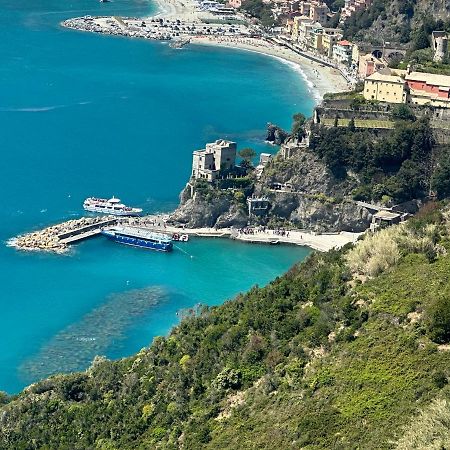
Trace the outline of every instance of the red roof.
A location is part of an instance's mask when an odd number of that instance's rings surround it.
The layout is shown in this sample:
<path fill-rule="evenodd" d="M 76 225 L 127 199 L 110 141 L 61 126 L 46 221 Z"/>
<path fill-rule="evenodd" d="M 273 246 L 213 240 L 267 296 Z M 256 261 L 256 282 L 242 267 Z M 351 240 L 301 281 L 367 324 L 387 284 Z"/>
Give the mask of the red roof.
<path fill-rule="evenodd" d="M 344 46 L 348 46 L 353 45 L 350 42 L 346 40 L 341 40 L 343 41 L 338 42 L 338 44 Z"/>

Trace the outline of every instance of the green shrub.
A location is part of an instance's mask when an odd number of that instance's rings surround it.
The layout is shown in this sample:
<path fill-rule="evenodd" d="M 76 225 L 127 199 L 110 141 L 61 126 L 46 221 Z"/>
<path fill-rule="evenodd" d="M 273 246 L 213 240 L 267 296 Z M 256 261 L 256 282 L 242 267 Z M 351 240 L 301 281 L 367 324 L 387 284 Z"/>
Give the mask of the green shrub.
<path fill-rule="evenodd" d="M 450 290 L 448 289 L 436 298 L 426 309 L 427 322 L 427 330 L 428 334 L 432 340 L 440 344 L 446 343 L 450 342 Z"/>

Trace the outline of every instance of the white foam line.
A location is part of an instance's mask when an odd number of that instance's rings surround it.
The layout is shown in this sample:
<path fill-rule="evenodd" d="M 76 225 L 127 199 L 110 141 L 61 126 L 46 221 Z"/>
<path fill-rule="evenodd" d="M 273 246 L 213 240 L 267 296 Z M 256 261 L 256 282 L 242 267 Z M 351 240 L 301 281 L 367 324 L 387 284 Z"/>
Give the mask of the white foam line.
<path fill-rule="evenodd" d="M 310 80 L 303 69 L 300 64 L 277 56 L 271 55 L 267 56 L 272 56 L 277 59 L 284 64 L 288 65 L 293 70 L 298 73 L 305 82 L 308 87 L 308 89 L 315 99 L 316 103 L 318 103 L 322 100 L 322 96 L 320 95 L 319 90 L 315 87 L 314 83 Z"/>
<path fill-rule="evenodd" d="M 59 109 L 68 108 L 74 106 L 81 106 L 93 103 L 89 101 L 85 101 L 83 102 L 79 102 L 74 104 L 62 105 L 57 105 L 37 107 L 24 107 L 20 108 L 4 107 L 0 107 L 0 112 L 33 112 L 31 113 L 38 112 L 46 112 L 55 110 Z"/>

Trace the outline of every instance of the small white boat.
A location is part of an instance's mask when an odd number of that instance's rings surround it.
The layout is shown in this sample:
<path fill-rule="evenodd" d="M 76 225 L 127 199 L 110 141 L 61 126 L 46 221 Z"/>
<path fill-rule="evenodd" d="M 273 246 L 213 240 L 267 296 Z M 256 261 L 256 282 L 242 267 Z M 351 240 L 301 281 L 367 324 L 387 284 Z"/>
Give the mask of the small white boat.
<path fill-rule="evenodd" d="M 85 200 L 83 204 L 83 208 L 87 211 L 112 215 L 121 216 L 137 216 L 142 213 L 142 209 L 127 206 L 120 202 L 122 201 L 114 196 L 109 199 L 105 199 L 93 197 L 90 197 Z"/>
<path fill-rule="evenodd" d="M 175 241 L 184 242 L 188 242 L 189 238 L 189 235 L 187 234 L 182 234 L 174 233 L 172 236 L 172 240 Z"/>

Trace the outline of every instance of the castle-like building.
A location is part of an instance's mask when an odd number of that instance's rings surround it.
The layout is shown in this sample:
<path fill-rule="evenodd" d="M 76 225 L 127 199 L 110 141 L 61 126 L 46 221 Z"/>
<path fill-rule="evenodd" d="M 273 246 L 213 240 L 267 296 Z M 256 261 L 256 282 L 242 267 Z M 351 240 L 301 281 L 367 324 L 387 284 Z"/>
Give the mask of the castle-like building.
<path fill-rule="evenodd" d="M 446 32 L 442 31 L 432 31 L 432 44 L 434 51 L 434 58 L 433 58 L 435 62 L 443 62 L 443 61 L 447 55 L 448 47 L 448 36 Z"/>
<path fill-rule="evenodd" d="M 211 143 L 207 143 L 205 149 L 197 150 L 193 152 L 192 178 L 197 179 L 203 179 L 209 182 L 216 180 L 220 174 L 234 169 L 236 164 L 237 143 L 230 141 L 221 139 Z"/>

